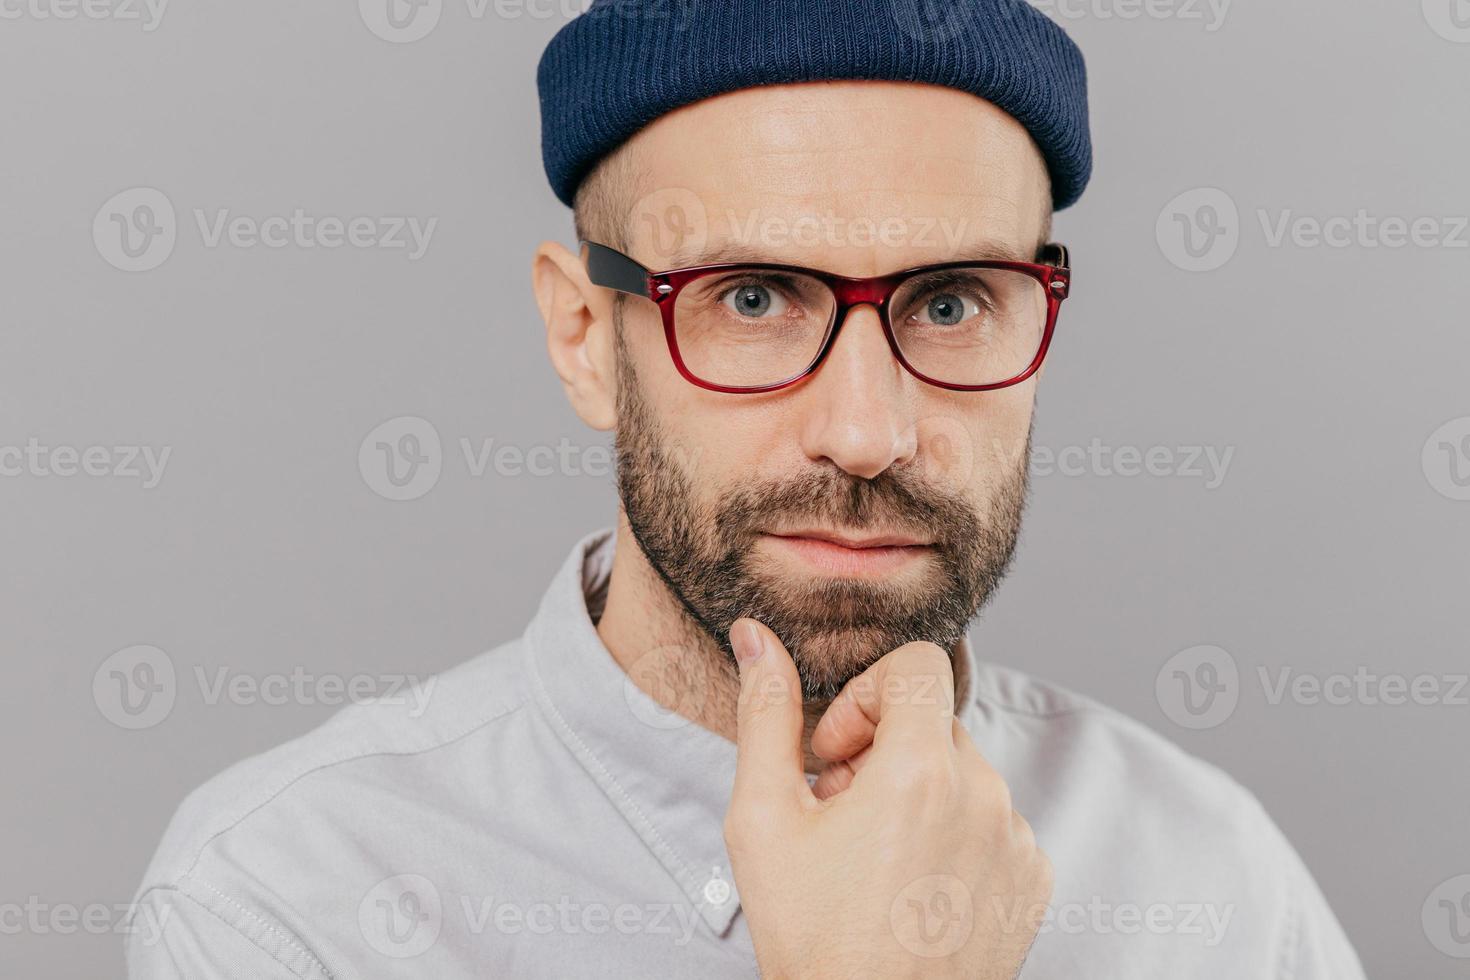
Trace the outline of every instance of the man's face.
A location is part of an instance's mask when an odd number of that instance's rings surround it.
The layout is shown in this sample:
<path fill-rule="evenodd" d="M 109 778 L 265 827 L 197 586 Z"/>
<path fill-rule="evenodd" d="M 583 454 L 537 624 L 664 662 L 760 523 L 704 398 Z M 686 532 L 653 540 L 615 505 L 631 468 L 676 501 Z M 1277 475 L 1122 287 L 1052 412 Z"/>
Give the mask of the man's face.
<path fill-rule="evenodd" d="M 914 378 L 893 358 L 876 309 L 864 305 L 852 311 L 818 372 L 791 388 L 763 394 L 726 394 L 702 389 L 681 378 L 670 358 L 656 306 L 631 298 L 620 304 L 617 346 L 619 486 L 628 523 L 652 566 L 698 623 L 726 649 L 728 628 L 737 617 L 751 615 L 772 628 L 791 650 L 810 698 L 829 697 L 869 664 L 904 642 L 927 639 L 949 649 L 998 583 L 1013 553 L 1024 499 L 1035 379 L 987 393 L 947 391 Z M 968 259 L 1033 257 L 1047 230 L 1050 192 L 1043 161 L 1022 126 L 992 106 L 966 94 L 933 87 L 884 83 L 831 83 L 747 90 L 700 103 L 659 120 L 625 148 L 629 186 L 617 191 L 634 203 L 625 241 L 628 254 L 655 271 L 730 261 L 759 261 L 804 266 L 852 277 L 871 277 L 923 265 Z"/>

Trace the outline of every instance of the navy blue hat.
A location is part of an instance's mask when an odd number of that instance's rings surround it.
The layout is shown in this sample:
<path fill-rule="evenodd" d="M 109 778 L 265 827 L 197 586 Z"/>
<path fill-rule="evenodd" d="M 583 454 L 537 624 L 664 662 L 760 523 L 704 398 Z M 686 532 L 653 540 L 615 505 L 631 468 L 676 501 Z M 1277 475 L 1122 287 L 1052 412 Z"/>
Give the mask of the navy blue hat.
<path fill-rule="evenodd" d="M 1024 0 L 596 0 L 588 10 L 565 26 L 548 45 L 538 69 L 545 168 L 557 197 L 571 207 L 579 185 L 597 163 L 649 123 L 675 109 L 719 94 L 763 85 L 826 80 L 885 80 L 929 83 L 972 93 L 1005 110 L 1027 129 L 1039 147 L 1051 174 L 1054 208 L 1064 208 L 1078 200 L 1092 172 L 1085 71 L 1081 52 L 1060 27 Z"/>

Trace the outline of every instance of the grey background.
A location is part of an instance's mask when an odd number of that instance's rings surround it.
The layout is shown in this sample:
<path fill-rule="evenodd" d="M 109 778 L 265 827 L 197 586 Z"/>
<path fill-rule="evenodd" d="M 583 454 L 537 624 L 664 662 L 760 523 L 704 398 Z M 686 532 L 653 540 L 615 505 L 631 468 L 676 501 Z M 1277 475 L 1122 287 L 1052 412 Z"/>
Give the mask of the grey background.
<path fill-rule="evenodd" d="M 570 413 L 547 361 L 527 278 L 533 245 L 571 232 L 540 171 L 533 67 L 546 40 L 567 18 L 563 1 L 485 9 L 446 0 L 436 29 L 414 44 L 377 38 L 352 3 L 177 3 L 150 32 L 138 20 L 21 16 L 0 20 L 0 445 L 172 447 L 164 479 L 150 490 L 128 476 L 0 475 L 0 743 L 7 747 L 0 807 L 0 905 L 36 899 L 50 907 L 126 904 L 173 809 L 187 791 L 230 763 L 312 728 L 336 709 L 320 703 L 207 703 L 193 673 L 428 674 L 518 634 L 570 543 L 614 516 L 607 476 L 470 475 L 459 444 L 602 446 Z M 1451 977 L 1468 966 L 1436 949 L 1420 911 L 1432 889 L 1470 869 L 1469 707 L 1268 702 L 1256 669 L 1448 676 L 1466 671 L 1470 503 L 1438 491 L 1470 457 L 1425 466 L 1420 451 L 1441 424 L 1470 416 L 1470 249 L 1270 246 L 1257 215 L 1448 217 L 1470 213 L 1465 181 L 1470 45 L 1435 31 L 1436 4 L 1239 4 L 1216 30 L 1184 0 L 1132 20 L 1128 0 L 1079 2 L 1058 14 L 1089 57 L 1098 168 L 1088 196 L 1057 221 L 1079 270 L 1039 401 L 1038 447 L 1234 447 L 1230 470 L 1216 489 L 1189 475 L 1039 474 L 1016 571 L 972 634 L 980 652 L 1114 705 L 1231 773 L 1257 794 L 1301 851 L 1374 976 Z M 402 250 L 206 247 L 192 210 L 266 217 L 299 207 L 314 215 L 438 217 L 428 253 L 412 262 Z M 403 415 L 428 419 L 443 439 L 443 476 L 422 499 L 393 503 L 373 491 L 358 470 L 359 444 L 380 423 Z M 139 186 L 162 190 L 179 213 L 176 249 L 153 271 L 119 272 L 93 243 L 93 218 L 113 194 Z M 93 693 L 93 677 L 111 653 L 140 643 L 162 648 L 177 668 L 177 701 L 164 721 L 138 732 L 113 725 Z M 1222 646 L 1239 666 L 1238 705 L 1228 720 L 1198 731 L 1173 723 L 1154 689 L 1165 660 L 1200 643 Z M 1185 272 L 1156 226 L 1172 198 L 1197 188 L 1222 188 L 1239 209 L 1237 252 L 1214 272 Z M 47 929 L 0 935 L 0 976 L 120 976 L 119 937 Z"/>

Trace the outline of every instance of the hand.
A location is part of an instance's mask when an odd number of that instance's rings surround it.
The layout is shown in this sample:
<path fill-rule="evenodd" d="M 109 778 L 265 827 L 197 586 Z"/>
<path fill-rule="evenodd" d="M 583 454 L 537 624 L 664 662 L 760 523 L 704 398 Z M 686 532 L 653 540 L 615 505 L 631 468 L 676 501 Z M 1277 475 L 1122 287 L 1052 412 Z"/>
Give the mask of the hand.
<path fill-rule="evenodd" d="M 1008 789 L 953 716 L 953 673 L 948 656 L 934 644 L 914 642 L 890 652 L 844 688 L 813 732 L 813 752 L 839 764 L 818 798 L 803 777 L 801 689 L 794 664 L 779 638 L 755 620 L 740 619 L 730 634 L 741 670 L 737 773 L 725 825 L 727 848 L 763 978 L 798 978 L 909 977 L 1014 980 L 1038 929 L 1051 893 L 1051 868 L 1024 819 L 1013 811 Z"/>

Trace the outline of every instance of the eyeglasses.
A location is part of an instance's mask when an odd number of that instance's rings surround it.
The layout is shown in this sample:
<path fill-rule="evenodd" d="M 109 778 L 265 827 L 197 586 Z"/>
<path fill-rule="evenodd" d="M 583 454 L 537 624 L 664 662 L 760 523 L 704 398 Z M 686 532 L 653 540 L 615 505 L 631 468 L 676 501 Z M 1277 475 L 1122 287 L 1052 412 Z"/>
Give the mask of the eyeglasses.
<path fill-rule="evenodd" d="M 990 391 L 1023 382 L 1039 369 L 1050 344 L 1061 303 L 1069 294 L 1071 278 L 1067 248 L 1058 244 L 1046 245 L 1039 263 L 994 260 L 939 264 L 866 279 L 849 278 L 803 267 L 769 264 L 720 264 L 653 273 L 622 252 L 584 240 L 588 273 L 594 284 L 651 300 L 660 307 L 669 352 L 682 377 L 701 388 L 728 393 L 770 392 L 794 385 L 818 369 L 853 308 L 868 304 L 878 309 L 892 353 L 907 371 L 926 383 L 955 391 Z"/>

